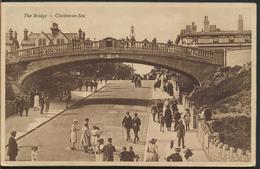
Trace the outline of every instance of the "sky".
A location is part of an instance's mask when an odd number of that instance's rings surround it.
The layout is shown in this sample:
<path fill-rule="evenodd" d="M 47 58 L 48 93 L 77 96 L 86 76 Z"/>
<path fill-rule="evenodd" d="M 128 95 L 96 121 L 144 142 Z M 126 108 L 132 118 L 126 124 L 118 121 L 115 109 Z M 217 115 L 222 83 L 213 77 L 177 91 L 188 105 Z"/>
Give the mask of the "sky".
<path fill-rule="evenodd" d="M 252 29 L 252 24 L 255 23 L 253 13 L 254 4 L 244 3 L 245 4 L 201 3 L 110 3 L 77 2 L 71 3 L 31 3 L 5 3 L 2 12 L 4 27 L 6 32 L 11 28 L 18 33 L 18 39 L 22 41 L 24 28 L 27 28 L 29 32 L 50 32 L 50 28 L 53 22 L 57 23 L 63 32 L 78 32 L 79 27 L 86 32 L 86 37 L 98 40 L 105 38 L 105 37 L 124 38 L 130 34 L 130 26 L 133 25 L 135 29 L 135 38 L 140 41 L 146 38 L 151 41 L 155 36 L 158 42 L 167 42 L 169 39 L 175 41 L 176 37 L 185 26 L 194 22 L 197 24 L 197 30 L 203 29 L 203 22 L 204 16 L 208 16 L 210 23 L 215 25 L 222 30 L 237 30 L 238 15 L 243 15 L 244 25 L 244 29 Z M 152 67 L 138 64 L 133 64 L 137 72 L 143 74 L 149 72 Z M 83 17 L 74 18 L 68 17 L 55 17 L 56 14 L 86 15 Z M 25 17 L 25 14 L 48 15 L 44 18 L 36 17 Z"/>

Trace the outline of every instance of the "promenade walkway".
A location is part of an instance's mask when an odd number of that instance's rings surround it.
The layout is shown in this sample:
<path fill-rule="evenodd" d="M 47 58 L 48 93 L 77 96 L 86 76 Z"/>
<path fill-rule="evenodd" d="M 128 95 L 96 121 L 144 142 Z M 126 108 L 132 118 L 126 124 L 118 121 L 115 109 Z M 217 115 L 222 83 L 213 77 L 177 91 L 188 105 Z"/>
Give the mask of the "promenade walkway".
<path fill-rule="evenodd" d="M 64 101 L 60 101 L 57 99 L 53 99 L 55 100 L 51 100 L 49 112 L 47 113 L 40 114 L 40 112 L 38 111 L 34 111 L 31 107 L 29 110 L 29 117 L 25 116 L 25 112 L 22 113 L 24 113 L 22 117 L 19 115 L 13 115 L 9 117 L 5 120 L 6 129 L 5 136 L 5 141 L 6 139 L 5 146 L 8 142 L 8 140 L 10 136 L 10 132 L 14 130 L 18 132 L 16 138 L 18 139 L 24 136 L 34 130 L 38 127 L 45 123 L 59 114 L 65 111 L 66 110 Z M 71 101 L 69 106 L 71 106 L 88 96 L 94 93 L 89 91 L 87 93 L 85 90 L 85 86 L 83 86 L 82 91 L 72 91 L 72 101 Z M 105 85 L 109 84 L 109 81 L 107 84 L 103 83 L 99 83 L 97 91 L 105 86 Z"/>
<path fill-rule="evenodd" d="M 172 127 L 172 131 L 167 131 L 165 127 L 164 132 L 160 132 L 160 124 L 156 122 L 153 122 L 152 115 L 150 113 L 148 130 L 147 137 L 147 143 L 153 138 L 157 138 L 157 143 L 159 151 L 160 161 L 166 161 L 165 158 L 165 154 L 167 149 L 169 149 L 170 141 L 174 139 L 174 145 L 178 147 L 178 141 L 176 132 L 173 131 L 173 125 Z M 202 147 L 198 139 L 196 130 L 195 130 L 191 128 L 191 131 L 187 131 L 185 137 L 185 149 L 191 149 L 193 153 L 193 157 L 192 161 L 195 162 L 207 162 L 208 160 L 206 155 L 202 148 Z M 162 99 L 171 98 L 167 93 L 162 91 L 158 89 L 158 90 L 154 91 L 152 97 L 154 99 Z M 179 104 L 178 107 L 183 116 L 184 111 L 184 107 L 183 106 Z"/>

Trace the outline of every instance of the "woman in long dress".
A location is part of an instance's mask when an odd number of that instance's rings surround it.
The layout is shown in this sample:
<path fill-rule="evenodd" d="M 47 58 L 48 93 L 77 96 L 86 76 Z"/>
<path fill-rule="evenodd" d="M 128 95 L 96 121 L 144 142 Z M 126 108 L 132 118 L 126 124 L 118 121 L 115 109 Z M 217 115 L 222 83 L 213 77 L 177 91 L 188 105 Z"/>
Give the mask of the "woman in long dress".
<path fill-rule="evenodd" d="M 97 141 L 98 143 L 95 150 L 96 161 L 103 161 L 103 154 L 104 156 L 103 151 L 104 143 L 104 139 L 100 139 Z"/>
<path fill-rule="evenodd" d="M 88 147 L 92 146 L 91 145 L 90 140 L 90 133 L 88 124 L 85 120 L 85 122 L 82 128 L 81 143 L 81 145 L 86 153 L 88 152 Z"/>
<path fill-rule="evenodd" d="M 170 106 L 168 106 L 165 111 L 165 122 L 167 130 L 170 131 L 171 130 L 172 122 L 172 113 L 169 107 Z"/>
<path fill-rule="evenodd" d="M 159 161 L 159 157 L 158 146 L 156 145 L 157 139 L 153 138 L 149 143 L 146 150 L 146 161 Z"/>
<path fill-rule="evenodd" d="M 185 125 L 186 129 L 186 131 L 190 131 L 190 125 L 191 115 L 188 108 L 187 110 L 186 108 L 186 113 L 185 113 L 183 118 L 184 118 Z"/>
<path fill-rule="evenodd" d="M 34 111 L 38 111 L 40 106 L 39 105 L 39 99 L 40 99 L 38 94 L 37 93 L 34 97 Z"/>
<path fill-rule="evenodd" d="M 76 126 L 78 122 L 78 121 L 79 120 L 75 119 L 74 118 L 73 123 L 71 127 L 71 133 L 70 138 L 71 148 L 72 152 L 75 148 L 76 150 L 75 145 L 77 141 L 77 132 L 78 128 L 77 130 Z"/>
<path fill-rule="evenodd" d="M 99 128 L 100 127 L 98 127 L 94 125 L 93 128 L 92 132 L 91 135 L 92 133 L 91 138 L 91 143 L 93 147 L 94 150 L 95 148 L 96 147 L 98 143 L 98 139 L 100 138 L 101 132 Z"/>

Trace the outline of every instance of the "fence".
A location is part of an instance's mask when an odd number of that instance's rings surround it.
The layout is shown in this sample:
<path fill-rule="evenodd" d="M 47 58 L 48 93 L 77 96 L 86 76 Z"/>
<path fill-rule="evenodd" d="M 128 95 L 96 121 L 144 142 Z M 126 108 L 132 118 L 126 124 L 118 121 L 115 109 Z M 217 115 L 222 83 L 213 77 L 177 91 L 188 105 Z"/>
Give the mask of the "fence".
<path fill-rule="evenodd" d="M 204 151 L 210 161 L 223 162 L 236 162 L 234 161 L 243 162 L 249 162 L 251 159 L 251 152 L 248 150 L 243 152 L 240 148 L 236 149 L 220 141 L 219 136 L 220 135 L 216 132 L 212 133 L 204 120 L 200 120 L 198 124 L 197 135 Z"/>

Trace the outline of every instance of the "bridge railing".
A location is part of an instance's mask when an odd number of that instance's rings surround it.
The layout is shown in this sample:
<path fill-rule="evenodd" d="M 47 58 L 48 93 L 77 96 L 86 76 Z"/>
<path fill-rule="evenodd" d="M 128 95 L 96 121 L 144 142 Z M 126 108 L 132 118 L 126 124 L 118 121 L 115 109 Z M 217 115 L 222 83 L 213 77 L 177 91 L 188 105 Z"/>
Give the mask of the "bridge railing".
<path fill-rule="evenodd" d="M 25 49 L 20 50 L 7 53 L 7 59 L 9 58 L 10 59 L 16 57 L 29 57 L 47 54 L 52 54 L 65 52 L 72 51 L 99 50 L 135 50 L 150 51 L 154 51 L 166 53 L 172 53 L 181 55 L 189 57 L 201 57 L 210 58 L 208 59 L 214 58 L 216 52 L 212 51 L 206 50 L 193 47 L 189 47 L 176 45 L 170 45 L 162 43 L 142 42 L 135 41 L 133 42 L 127 42 L 119 40 L 118 40 L 115 45 L 112 46 L 114 47 L 105 47 L 104 43 L 101 42 L 103 41 L 95 41 L 81 42 L 69 43 L 53 45 L 45 46 L 41 46 L 33 48 Z"/>

